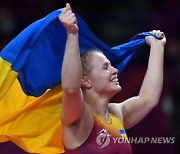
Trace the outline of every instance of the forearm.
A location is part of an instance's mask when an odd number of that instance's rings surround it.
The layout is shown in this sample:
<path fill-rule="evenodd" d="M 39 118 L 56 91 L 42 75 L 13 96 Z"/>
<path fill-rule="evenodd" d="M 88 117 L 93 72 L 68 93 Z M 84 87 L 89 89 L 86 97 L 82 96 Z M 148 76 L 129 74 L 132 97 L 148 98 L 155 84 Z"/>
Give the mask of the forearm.
<path fill-rule="evenodd" d="M 149 60 L 148 65 L 147 72 L 146 72 L 144 80 L 140 90 L 139 96 L 143 98 L 149 102 L 150 100 L 151 105 L 155 105 L 158 103 L 159 99 L 159 98 L 161 94 L 163 83 L 163 72 L 164 54 L 164 45 L 156 43 L 151 45 Z"/>
<path fill-rule="evenodd" d="M 146 39 L 146 43 L 151 46 L 150 51 L 150 53 L 147 70 L 138 96 L 134 97 L 131 98 L 121 103 L 120 107 L 119 108 L 122 113 L 123 117 L 124 127 L 126 128 L 130 128 L 136 124 L 146 116 L 152 109 L 152 108 L 156 106 L 159 101 L 160 96 L 161 94 L 163 83 L 163 73 L 164 53 L 164 46 L 166 43 L 166 38 L 163 32 L 153 30 L 152 33 L 158 36 L 162 36 L 164 37 L 160 40 L 156 39 L 155 38 L 151 36 L 147 36 Z"/>
<path fill-rule="evenodd" d="M 79 48 L 78 37 L 78 33 L 76 34 L 68 34 L 65 50 L 65 51 L 62 68 L 62 74 L 61 78 L 62 82 L 62 86 L 64 90 L 74 91 L 75 90 L 78 88 L 78 90 L 81 86 L 81 78 L 82 74 L 81 67 L 80 57 Z"/>

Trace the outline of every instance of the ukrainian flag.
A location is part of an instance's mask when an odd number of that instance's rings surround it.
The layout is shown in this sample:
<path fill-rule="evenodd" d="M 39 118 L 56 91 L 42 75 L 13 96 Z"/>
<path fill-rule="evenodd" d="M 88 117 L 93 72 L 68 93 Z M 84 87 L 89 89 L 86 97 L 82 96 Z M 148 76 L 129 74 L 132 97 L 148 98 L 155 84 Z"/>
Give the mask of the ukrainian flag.
<path fill-rule="evenodd" d="M 60 9 L 52 12 L 44 18 L 33 23 L 25 29 L 6 46 L 0 53 L 0 142 L 4 142 L 10 140 L 23 149 L 28 152 L 31 153 L 55 154 L 64 152 L 64 150 L 61 138 L 61 122 L 59 117 L 60 113 L 62 93 L 61 84 L 61 70 L 65 46 L 67 34 L 64 28 L 59 21 L 58 16 L 62 9 Z M 103 51 L 111 62 L 120 72 L 131 58 L 137 49 L 145 43 L 145 36 L 152 34 L 148 33 L 142 33 L 137 35 L 129 42 L 112 48 L 102 42 L 94 36 L 83 20 L 76 13 L 79 30 L 79 36 L 80 52 L 82 53 L 89 49 L 98 48 Z"/>

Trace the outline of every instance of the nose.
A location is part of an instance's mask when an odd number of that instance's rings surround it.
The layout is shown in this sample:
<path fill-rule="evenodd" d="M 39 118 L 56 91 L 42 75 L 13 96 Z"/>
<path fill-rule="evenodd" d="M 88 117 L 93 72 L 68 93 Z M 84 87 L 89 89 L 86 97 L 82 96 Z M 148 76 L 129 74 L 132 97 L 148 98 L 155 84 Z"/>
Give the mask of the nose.
<path fill-rule="evenodd" d="M 112 68 L 112 74 L 118 74 L 118 69 L 114 68 L 116 67 L 111 66 Z"/>

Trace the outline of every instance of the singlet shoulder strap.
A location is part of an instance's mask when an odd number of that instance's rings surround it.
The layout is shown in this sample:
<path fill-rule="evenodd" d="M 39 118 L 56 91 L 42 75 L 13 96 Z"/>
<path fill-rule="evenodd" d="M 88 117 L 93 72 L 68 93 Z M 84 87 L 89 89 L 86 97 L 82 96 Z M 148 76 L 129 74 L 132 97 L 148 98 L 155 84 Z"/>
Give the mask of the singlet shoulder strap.
<path fill-rule="evenodd" d="M 122 137 L 126 138 L 127 137 L 124 127 L 122 123 L 117 116 L 113 115 L 114 114 L 108 113 L 108 114 L 111 120 L 111 122 L 109 122 L 109 123 L 102 119 L 98 114 L 94 113 L 93 114 L 95 119 L 95 123 L 97 124 L 101 124 L 102 125 L 106 128 L 114 128 L 118 130 L 119 130 L 120 133 Z"/>

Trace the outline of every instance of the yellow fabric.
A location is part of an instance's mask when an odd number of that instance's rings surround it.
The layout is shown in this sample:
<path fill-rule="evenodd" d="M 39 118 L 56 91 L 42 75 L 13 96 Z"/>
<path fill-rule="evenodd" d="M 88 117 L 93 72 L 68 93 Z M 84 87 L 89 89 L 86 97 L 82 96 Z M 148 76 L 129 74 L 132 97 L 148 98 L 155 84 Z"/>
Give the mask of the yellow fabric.
<path fill-rule="evenodd" d="M 0 61 L 0 95 L 4 97 L 0 97 L 0 142 L 4 142 L 10 140 L 20 147 L 26 151 L 30 153 L 55 154 L 58 154 L 64 152 L 64 149 L 61 138 L 61 132 L 60 111 L 62 96 L 62 90 L 60 85 L 52 89 L 47 91 L 46 93 L 39 97 L 34 97 L 25 95 L 22 90 L 20 85 L 17 79 L 16 80 L 17 73 L 7 68 L 10 66 L 7 62 Z"/>
<path fill-rule="evenodd" d="M 111 132 L 111 135 L 117 136 L 119 135 L 119 131 L 118 130 L 119 130 L 122 129 L 123 129 L 125 133 L 125 130 L 124 127 L 121 121 L 114 115 L 110 113 L 108 114 L 111 120 L 111 123 L 108 123 L 103 120 L 100 116 L 97 115 L 99 114 L 93 113 L 96 118 L 97 120 L 98 118 L 98 122 L 102 124 L 101 125 L 109 131 L 110 134 Z M 127 134 L 126 133 L 122 134 L 121 135 L 122 138 L 127 138 Z M 117 130 L 116 133 L 114 130 Z"/>
<path fill-rule="evenodd" d="M 11 70 L 11 64 L 4 60 L 0 57 L 0 99 L 2 98 L 12 84 L 16 78 L 18 74 L 17 72 Z"/>

